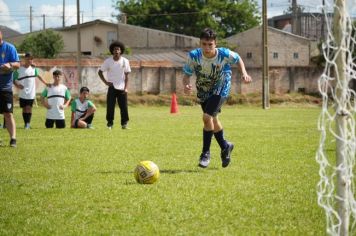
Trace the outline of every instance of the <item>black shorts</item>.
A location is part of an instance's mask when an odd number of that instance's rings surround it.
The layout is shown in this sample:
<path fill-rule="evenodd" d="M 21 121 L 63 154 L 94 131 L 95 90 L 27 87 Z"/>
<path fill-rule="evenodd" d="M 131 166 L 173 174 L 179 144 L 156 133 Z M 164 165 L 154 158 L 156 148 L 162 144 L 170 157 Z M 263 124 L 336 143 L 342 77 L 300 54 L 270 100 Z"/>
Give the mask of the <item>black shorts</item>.
<path fill-rule="evenodd" d="M 21 108 L 28 106 L 32 107 L 33 105 L 34 99 L 25 99 L 21 98 L 20 97 L 19 102 Z"/>
<path fill-rule="evenodd" d="M 7 113 L 13 113 L 13 92 L 11 91 L 0 91 L 0 114 Z"/>
<path fill-rule="evenodd" d="M 221 111 L 221 108 L 223 104 L 226 100 L 226 98 L 218 95 L 213 95 L 210 97 L 202 103 L 201 102 L 201 107 L 204 113 L 205 113 L 213 117 L 216 117 L 218 113 L 222 112 Z"/>
<path fill-rule="evenodd" d="M 56 128 L 65 128 L 65 120 L 60 120 L 46 119 L 46 120 L 45 124 L 46 128 L 52 128 L 54 127 L 54 123 L 56 124 Z"/>

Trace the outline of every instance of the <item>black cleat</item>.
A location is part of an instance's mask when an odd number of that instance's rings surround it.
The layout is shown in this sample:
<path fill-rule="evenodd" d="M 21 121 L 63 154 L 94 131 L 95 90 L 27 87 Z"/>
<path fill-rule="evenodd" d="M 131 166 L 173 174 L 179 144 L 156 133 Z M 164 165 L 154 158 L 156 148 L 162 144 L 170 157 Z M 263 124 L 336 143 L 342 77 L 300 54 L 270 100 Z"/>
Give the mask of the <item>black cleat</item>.
<path fill-rule="evenodd" d="M 228 142 L 227 144 L 228 146 L 223 150 L 221 152 L 222 167 L 224 168 L 228 166 L 229 165 L 231 160 L 230 156 L 232 151 L 234 147 L 234 145 L 233 144 Z"/>

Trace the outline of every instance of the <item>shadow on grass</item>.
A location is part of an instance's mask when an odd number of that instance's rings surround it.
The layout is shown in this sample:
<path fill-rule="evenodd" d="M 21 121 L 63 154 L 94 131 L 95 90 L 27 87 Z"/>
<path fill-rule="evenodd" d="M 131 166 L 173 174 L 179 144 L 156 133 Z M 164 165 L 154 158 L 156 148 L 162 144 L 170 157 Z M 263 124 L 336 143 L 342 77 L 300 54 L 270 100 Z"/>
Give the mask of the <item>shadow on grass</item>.
<path fill-rule="evenodd" d="M 160 173 L 163 174 L 172 174 L 189 173 L 200 173 L 203 171 L 215 171 L 219 169 L 215 167 L 214 169 L 214 167 L 212 168 L 200 169 L 202 168 L 191 170 L 171 169 L 166 169 L 160 170 Z M 133 174 L 133 171 L 129 171 L 114 170 L 110 171 L 98 171 L 94 173 L 98 174 L 102 174 L 104 175 L 111 174 Z"/>
<path fill-rule="evenodd" d="M 160 170 L 160 173 L 165 174 L 171 174 L 188 173 L 200 173 L 205 170 L 210 171 L 216 170 L 219 168 L 210 168 L 204 169 L 198 168 L 200 169 L 190 170 L 173 170 L 175 169 L 171 170 L 167 169 L 168 170 L 162 169 L 164 170 Z"/>

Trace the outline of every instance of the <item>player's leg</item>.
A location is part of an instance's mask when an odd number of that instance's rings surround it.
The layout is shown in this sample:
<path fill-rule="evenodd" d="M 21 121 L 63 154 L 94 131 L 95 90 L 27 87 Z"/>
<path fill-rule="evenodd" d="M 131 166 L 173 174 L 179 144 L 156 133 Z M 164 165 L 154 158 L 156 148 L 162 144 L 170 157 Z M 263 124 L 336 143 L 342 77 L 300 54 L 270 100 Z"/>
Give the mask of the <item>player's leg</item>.
<path fill-rule="evenodd" d="M 210 149 L 211 141 L 214 131 L 214 117 L 216 117 L 220 110 L 221 106 L 226 98 L 217 95 L 213 95 L 204 102 L 201 105 L 204 114 L 203 115 L 203 121 L 204 125 L 203 132 L 203 144 L 202 153 L 200 157 L 199 166 L 204 168 L 208 166 L 210 162 Z"/>
<path fill-rule="evenodd" d="M 15 121 L 13 115 L 13 93 L 11 92 L 1 92 L 0 99 L 0 113 L 3 113 L 4 117 L 4 122 L 8 131 L 10 138 L 10 146 L 12 147 L 16 147 L 16 126 Z"/>
<path fill-rule="evenodd" d="M 61 128 L 59 129 L 65 128 L 65 120 L 64 119 L 62 120 L 55 120 L 56 128 Z"/>
<path fill-rule="evenodd" d="M 214 128 L 214 135 L 221 149 L 221 153 L 222 167 L 227 167 L 229 164 L 231 159 L 230 156 L 232 149 L 233 151 L 234 146 L 233 144 L 225 140 L 224 136 L 224 132 L 223 127 L 217 116 L 213 118 Z"/>
<path fill-rule="evenodd" d="M 25 129 L 29 129 L 30 128 L 30 124 L 32 116 L 32 108 L 34 100 L 35 99 L 24 99 L 20 98 L 20 107 L 22 107 L 23 111 L 23 113 L 22 113 L 25 126 Z"/>
<path fill-rule="evenodd" d="M 84 121 L 85 124 L 86 122 L 86 126 L 84 127 L 88 128 L 92 128 L 92 122 L 94 117 L 94 113 L 91 114 L 93 115 L 88 116 Z M 88 109 L 88 110 L 89 111 L 91 108 Z"/>
<path fill-rule="evenodd" d="M 107 94 L 107 112 L 106 114 L 107 126 L 110 130 L 112 128 L 114 119 L 115 112 L 116 98 L 115 94 L 115 90 L 113 86 L 109 86 Z"/>
<path fill-rule="evenodd" d="M 46 119 L 45 123 L 45 127 L 48 128 L 53 128 L 54 126 L 54 120 L 50 119 Z"/>
<path fill-rule="evenodd" d="M 119 90 L 121 91 L 118 91 L 118 95 L 117 100 L 120 110 L 121 119 L 121 123 L 122 129 L 127 129 L 127 124 L 129 120 L 128 110 L 127 97 L 127 92 L 123 91 Z"/>

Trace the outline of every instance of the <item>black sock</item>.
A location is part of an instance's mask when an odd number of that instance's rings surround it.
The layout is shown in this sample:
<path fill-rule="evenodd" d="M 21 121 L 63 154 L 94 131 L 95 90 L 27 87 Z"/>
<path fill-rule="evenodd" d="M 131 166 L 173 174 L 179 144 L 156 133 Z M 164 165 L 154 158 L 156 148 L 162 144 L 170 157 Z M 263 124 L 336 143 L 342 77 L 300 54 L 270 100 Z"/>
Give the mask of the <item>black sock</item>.
<path fill-rule="evenodd" d="M 214 134 L 215 138 L 217 141 L 221 149 L 225 149 L 227 146 L 227 142 L 224 138 L 224 136 L 223 129 L 215 133 Z"/>
<path fill-rule="evenodd" d="M 210 150 L 211 140 L 213 135 L 213 131 L 211 130 L 212 131 L 207 131 L 203 129 L 203 148 L 202 152 L 204 153 L 209 151 Z"/>
<path fill-rule="evenodd" d="M 25 124 L 30 123 L 32 115 L 32 113 L 22 113 L 23 119 Z"/>

